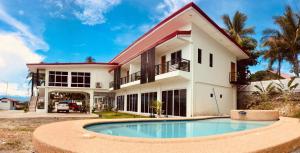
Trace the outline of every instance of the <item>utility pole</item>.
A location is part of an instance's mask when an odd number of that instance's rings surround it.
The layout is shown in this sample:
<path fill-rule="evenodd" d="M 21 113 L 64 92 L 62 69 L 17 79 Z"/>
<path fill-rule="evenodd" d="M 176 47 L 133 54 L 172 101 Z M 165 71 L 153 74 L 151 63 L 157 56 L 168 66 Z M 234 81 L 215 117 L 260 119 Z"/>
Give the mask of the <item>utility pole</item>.
<path fill-rule="evenodd" d="M 0 80 L 1 81 L 6 83 L 6 91 L 5 89 L 6 98 L 8 98 L 8 81 Z"/>

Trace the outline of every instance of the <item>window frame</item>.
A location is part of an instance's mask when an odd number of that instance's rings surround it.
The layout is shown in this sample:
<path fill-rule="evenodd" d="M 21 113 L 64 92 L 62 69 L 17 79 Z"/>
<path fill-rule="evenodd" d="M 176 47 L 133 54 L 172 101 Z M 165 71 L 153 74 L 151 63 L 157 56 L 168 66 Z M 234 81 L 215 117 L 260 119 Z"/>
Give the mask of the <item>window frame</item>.
<path fill-rule="evenodd" d="M 48 77 L 49 76 L 48 86 L 64 87 L 68 87 L 68 74 L 70 74 L 66 71 L 49 71 Z M 59 80 L 61 81 L 58 81 Z"/>

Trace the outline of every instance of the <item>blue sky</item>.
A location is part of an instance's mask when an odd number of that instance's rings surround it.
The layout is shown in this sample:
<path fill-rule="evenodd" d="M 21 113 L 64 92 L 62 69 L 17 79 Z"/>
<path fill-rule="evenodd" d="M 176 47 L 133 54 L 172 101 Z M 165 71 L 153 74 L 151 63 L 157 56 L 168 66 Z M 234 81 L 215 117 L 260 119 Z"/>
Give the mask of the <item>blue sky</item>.
<path fill-rule="evenodd" d="M 23 96 L 28 94 L 28 86 L 26 78 L 27 71 L 25 63 L 38 62 L 42 61 L 47 62 L 83 62 L 87 56 L 93 56 L 99 62 L 107 62 L 125 48 L 132 42 L 161 20 L 187 3 L 192 0 L 85 0 L 0 0 L 0 69 L 3 73 L 0 76 L 0 95 L 4 93 L 5 82 L 9 82 L 9 94 Z M 221 18 L 222 14 L 227 14 L 231 15 L 238 10 L 248 15 L 247 26 L 255 26 L 256 33 L 254 37 L 260 40 L 262 31 L 266 28 L 276 28 L 273 23 L 272 17 L 283 14 L 284 8 L 287 4 L 291 5 L 295 11 L 300 11 L 300 0 L 193 0 L 198 6 L 202 9 L 218 24 L 222 27 L 223 25 Z M 268 62 L 260 60 L 260 64 L 251 68 L 252 72 L 266 68 Z M 283 69 L 284 72 L 289 72 L 289 65 L 285 63 Z"/>

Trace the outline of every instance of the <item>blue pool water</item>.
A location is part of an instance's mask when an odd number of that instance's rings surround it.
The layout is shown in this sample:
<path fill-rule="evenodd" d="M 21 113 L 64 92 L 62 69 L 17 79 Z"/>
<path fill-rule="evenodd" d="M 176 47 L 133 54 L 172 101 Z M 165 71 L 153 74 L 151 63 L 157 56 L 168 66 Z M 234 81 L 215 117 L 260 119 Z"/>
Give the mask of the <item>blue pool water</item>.
<path fill-rule="evenodd" d="M 269 125 L 274 122 L 250 121 L 237 121 L 226 118 L 219 118 L 217 119 L 195 120 L 169 121 L 155 121 L 127 122 L 97 124 L 91 125 L 84 127 L 88 130 L 93 131 L 99 133 L 111 135 L 116 136 L 137 137 L 142 138 L 181 138 L 198 137 L 205 136 L 214 135 L 233 132 L 240 131 L 257 128 Z"/>

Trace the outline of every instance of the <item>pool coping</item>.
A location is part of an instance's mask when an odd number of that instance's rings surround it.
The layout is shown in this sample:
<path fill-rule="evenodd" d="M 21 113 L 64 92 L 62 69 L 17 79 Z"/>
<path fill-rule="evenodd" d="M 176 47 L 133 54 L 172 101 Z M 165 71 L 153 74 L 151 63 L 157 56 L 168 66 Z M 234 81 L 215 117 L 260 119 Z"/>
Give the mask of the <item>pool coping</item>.
<path fill-rule="evenodd" d="M 268 151 L 275 152 L 287 152 L 292 150 L 295 148 L 300 146 L 300 123 L 298 119 L 281 117 L 280 120 L 268 126 L 242 131 L 209 136 L 185 138 L 163 138 L 161 139 L 157 138 L 153 139 L 149 138 L 139 138 L 116 136 L 107 135 L 86 130 L 84 126 L 92 124 L 112 122 L 119 122 L 150 121 L 173 120 L 199 120 L 204 119 L 221 118 L 214 116 L 204 116 L 206 117 L 183 118 L 161 118 L 121 119 L 97 119 L 61 122 L 44 125 L 36 129 L 33 135 L 33 142 L 34 146 L 38 151 L 43 152 L 47 149 L 47 152 L 54 152 L 52 150 L 56 150 L 55 152 L 99 152 L 100 147 L 103 152 L 120 152 L 120 149 L 124 152 L 134 149 L 131 147 L 127 147 L 125 144 L 129 146 L 136 145 L 140 148 L 143 148 L 149 146 L 160 146 L 160 149 L 169 148 L 176 148 L 180 146 L 188 147 L 185 149 L 194 148 L 198 145 L 202 148 L 211 152 L 218 152 L 218 147 L 206 146 L 206 143 L 218 145 L 221 142 L 226 143 L 230 142 L 230 146 L 244 146 L 237 150 L 233 149 L 235 148 L 228 149 L 228 152 L 264 152 Z M 118 149 L 105 148 L 104 146 L 94 146 L 90 144 L 113 144 L 119 146 L 123 146 L 124 149 L 118 148 Z M 86 151 L 76 147 L 70 147 L 71 141 L 79 145 L 91 145 Z M 268 139 L 276 141 L 263 141 L 258 144 L 251 144 L 248 148 L 246 143 L 253 142 L 259 143 L 258 139 L 263 139 L 270 138 Z M 56 127 L 60 127 L 61 130 L 64 127 L 71 127 L 70 131 L 63 132 L 59 131 L 54 132 Z M 141 152 L 142 150 L 135 149 L 131 152 Z M 279 133 L 284 133 L 283 137 L 277 137 Z M 54 134 L 58 134 L 58 137 L 54 137 L 50 133 Z M 59 140 L 60 141 L 52 141 L 53 137 Z M 177 150 L 166 150 L 171 153 Z M 49 133 L 45 135 L 45 131 L 52 131 Z M 61 144 L 57 142 L 69 142 Z M 287 130 L 293 132 L 286 133 Z M 243 139 L 248 140 L 243 143 Z M 73 133 L 70 135 L 67 133 Z M 251 139 L 252 136 L 255 139 Z M 190 150 L 189 152 L 194 152 Z"/>

